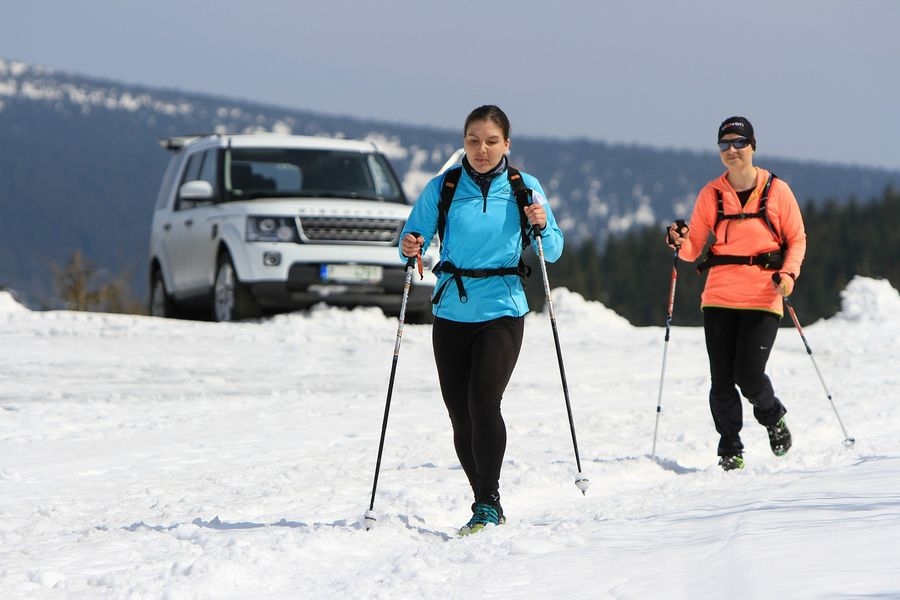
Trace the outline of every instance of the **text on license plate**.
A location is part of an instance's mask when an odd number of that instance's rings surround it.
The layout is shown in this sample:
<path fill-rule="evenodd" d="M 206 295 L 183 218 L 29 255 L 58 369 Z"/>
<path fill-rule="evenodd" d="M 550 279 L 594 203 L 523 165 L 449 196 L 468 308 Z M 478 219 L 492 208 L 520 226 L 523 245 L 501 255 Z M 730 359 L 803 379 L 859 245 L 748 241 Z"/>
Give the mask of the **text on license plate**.
<path fill-rule="evenodd" d="M 322 281 L 346 283 L 377 283 L 382 281 L 383 267 L 378 265 L 359 265 L 337 264 L 326 264 L 321 266 L 320 273 Z"/>

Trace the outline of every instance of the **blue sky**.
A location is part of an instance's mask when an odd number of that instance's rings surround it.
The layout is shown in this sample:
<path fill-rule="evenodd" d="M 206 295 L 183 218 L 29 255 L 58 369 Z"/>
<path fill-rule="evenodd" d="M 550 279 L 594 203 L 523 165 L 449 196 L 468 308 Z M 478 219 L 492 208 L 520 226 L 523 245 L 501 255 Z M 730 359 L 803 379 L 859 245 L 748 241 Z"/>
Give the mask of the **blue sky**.
<path fill-rule="evenodd" d="M 900 3 L 895 0 L 760 0 L 751 3 L 722 0 L 543 1 L 519 0 L 428 2 L 417 0 L 383 0 L 376 2 L 155 0 L 149 3 L 126 0 L 6 0 L 0 9 L 0 55 L 61 70 L 132 83 L 220 95 L 294 108 L 386 121 L 458 129 L 470 109 L 483 103 L 497 103 L 511 116 L 514 135 L 587 138 L 668 148 L 714 149 L 715 128 L 723 118 L 739 113 L 753 121 L 759 142 L 757 164 L 764 166 L 767 156 L 900 168 L 900 78 L 897 74 L 900 63 Z"/>

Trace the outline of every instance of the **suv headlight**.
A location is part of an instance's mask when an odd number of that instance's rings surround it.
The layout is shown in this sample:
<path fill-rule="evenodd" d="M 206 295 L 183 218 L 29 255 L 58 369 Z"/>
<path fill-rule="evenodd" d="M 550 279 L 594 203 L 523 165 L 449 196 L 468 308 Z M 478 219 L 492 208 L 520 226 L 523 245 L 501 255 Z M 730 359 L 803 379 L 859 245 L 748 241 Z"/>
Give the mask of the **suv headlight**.
<path fill-rule="evenodd" d="M 295 243 L 299 242 L 299 235 L 294 218 L 290 217 L 251 216 L 247 218 L 246 227 L 246 238 L 248 242 L 284 242 Z"/>

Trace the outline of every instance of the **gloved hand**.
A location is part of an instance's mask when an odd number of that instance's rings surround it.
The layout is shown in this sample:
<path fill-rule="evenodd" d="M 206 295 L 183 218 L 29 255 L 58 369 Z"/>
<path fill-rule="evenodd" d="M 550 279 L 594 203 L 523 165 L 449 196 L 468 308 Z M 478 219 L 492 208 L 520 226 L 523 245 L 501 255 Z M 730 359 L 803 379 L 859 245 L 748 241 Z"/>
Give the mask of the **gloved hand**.
<path fill-rule="evenodd" d="M 667 234 L 666 241 L 669 246 L 673 248 L 680 248 L 683 242 L 683 238 L 687 236 L 689 232 L 689 228 L 683 219 L 676 219 L 667 229 Z"/>
<path fill-rule="evenodd" d="M 778 272 L 773 274 L 772 278 L 776 289 L 782 297 L 789 297 L 793 290 L 795 281 L 794 275 L 788 272 Z"/>

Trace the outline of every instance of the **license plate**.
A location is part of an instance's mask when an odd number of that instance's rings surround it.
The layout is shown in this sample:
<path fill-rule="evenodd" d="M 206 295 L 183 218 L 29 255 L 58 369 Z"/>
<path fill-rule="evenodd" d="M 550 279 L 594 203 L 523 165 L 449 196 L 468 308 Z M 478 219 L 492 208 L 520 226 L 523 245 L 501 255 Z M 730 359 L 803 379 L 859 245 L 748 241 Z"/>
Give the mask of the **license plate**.
<path fill-rule="evenodd" d="M 383 273 L 383 267 L 376 265 L 358 265 L 337 264 L 333 265 L 322 265 L 320 273 L 322 280 L 327 282 L 346 283 L 377 283 L 381 282 Z"/>

